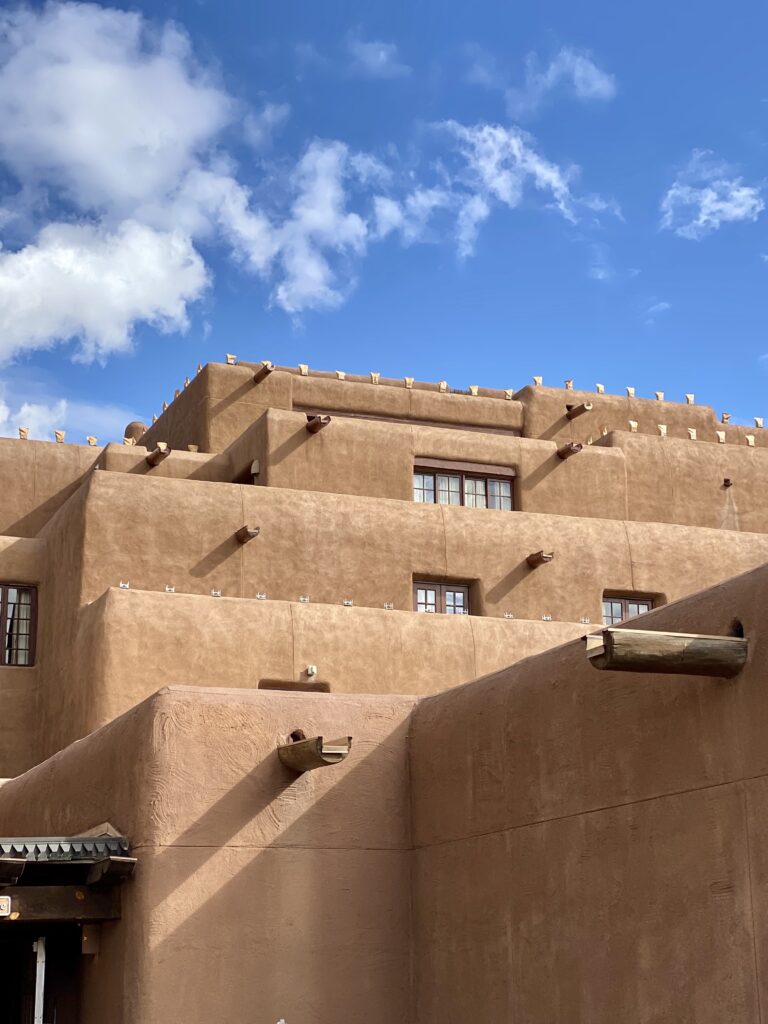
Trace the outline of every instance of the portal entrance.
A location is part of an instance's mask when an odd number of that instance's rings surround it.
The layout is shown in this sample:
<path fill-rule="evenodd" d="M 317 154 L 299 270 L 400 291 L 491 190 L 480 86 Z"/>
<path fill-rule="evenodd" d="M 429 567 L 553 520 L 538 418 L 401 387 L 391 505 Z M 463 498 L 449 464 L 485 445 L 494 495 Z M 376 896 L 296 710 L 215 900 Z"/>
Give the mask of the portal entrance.
<path fill-rule="evenodd" d="M 78 1024 L 79 1018 L 82 929 L 76 925 L 50 925 L 45 928 L 17 923 L 12 928 L 0 929 L 0 974 L 3 980 L 2 1017 L 3 1024 Z"/>

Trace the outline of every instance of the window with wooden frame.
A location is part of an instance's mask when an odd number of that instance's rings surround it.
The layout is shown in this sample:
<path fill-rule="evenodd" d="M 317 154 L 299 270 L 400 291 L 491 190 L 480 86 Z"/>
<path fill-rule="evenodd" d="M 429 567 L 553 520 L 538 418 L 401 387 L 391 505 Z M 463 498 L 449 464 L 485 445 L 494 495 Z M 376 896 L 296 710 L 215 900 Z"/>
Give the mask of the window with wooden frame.
<path fill-rule="evenodd" d="M 454 615 L 466 615 L 470 614 L 469 589 L 467 585 L 452 583 L 440 583 L 425 581 L 414 581 L 413 588 L 414 609 L 418 612 L 427 613 L 440 613 Z"/>
<path fill-rule="evenodd" d="M 1 664 L 7 666 L 32 666 L 35 660 L 37 605 L 37 591 L 35 587 L 19 584 L 5 583 L 0 585 L 0 621 L 2 625 L 3 648 Z"/>
<path fill-rule="evenodd" d="M 457 462 L 427 458 L 418 458 L 415 463 L 413 478 L 413 500 L 418 503 L 429 503 L 511 511 L 513 507 L 513 480 L 516 473 L 511 468 L 488 465 Z"/>
<path fill-rule="evenodd" d="M 604 594 L 602 603 L 603 609 L 603 625 L 615 625 L 649 611 L 655 606 L 652 598 L 628 594 L 623 595 L 617 594 Z"/>

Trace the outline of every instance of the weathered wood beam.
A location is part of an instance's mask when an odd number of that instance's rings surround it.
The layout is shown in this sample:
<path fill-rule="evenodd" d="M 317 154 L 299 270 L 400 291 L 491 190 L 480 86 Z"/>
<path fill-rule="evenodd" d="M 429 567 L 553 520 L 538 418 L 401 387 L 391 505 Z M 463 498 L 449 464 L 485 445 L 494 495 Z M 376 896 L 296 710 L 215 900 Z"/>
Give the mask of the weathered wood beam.
<path fill-rule="evenodd" d="M 554 557 L 554 552 L 546 552 L 542 550 L 529 554 L 526 559 L 527 564 L 532 568 L 534 568 L 552 561 Z"/>
<path fill-rule="evenodd" d="M 706 676 L 731 678 L 739 673 L 746 662 L 748 651 L 748 640 L 738 637 L 675 633 L 612 627 L 586 637 L 587 654 L 591 664 L 596 668 L 606 670 Z"/>
<path fill-rule="evenodd" d="M 328 425 L 331 421 L 330 415 L 319 415 L 307 414 L 307 423 L 306 428 L 309 433 L 314 434 L 316 433 Z"/>
<path fill-rule="evenodd" d="M 278 747 L 278 755 L 280 760 L 285 766 L 298 773 L 336 764 L 344 760 L 349 753 L 352 742 L 352 737 L 344 737 L 333 740 L 325 741 L 321 735 L 308 739 L 300 740 Z"/>
<path fill-rule="evenodd" d="M 592 410 L 594 404 L 590 402 L 586 402 L 579 405 L 567 408 L 566 415 L 567 419 L 572 420 Z"/>
<path fill-rule="evenodd" d="M 257 537 L 260 532 L 260 527 L 252 527 L 248 525 L 244 525 L 236 531 L 235 536 L 239 543 L 243 544 Z"/>
<path fill-rule="evenodd" d="M 563 460 L 566 460 L 582 451 L 583 447 L 582 443 L 568 442 L 558 449 L 556 453 L 559 458 Z"/>
<path fill-rule="evenodd" d="M 253 378 L 255 384 L 259 384 L 270 375 L 274 368 L 272 363 L 269 361 L 264 361 L 261 365 L 255 372 Z"/>
<path fill-rule="evenodd" d="M 166 442 L 158 442 L 157 447 L 146 456 L 146 462 L 152 467 L 156 466 L 171 454 L 172 450 Z"/>
<path fill-rule="evenodd" d="M 16 922 L 90 922 L 119 919 L 121 915 L 120 886 L 108 886 L 93 888 L 69 885 L 54 885 L 50 886 L 16 886 L 7 896 L 11 899 L 10 915 L 0 919 L 0 929 Z"/>

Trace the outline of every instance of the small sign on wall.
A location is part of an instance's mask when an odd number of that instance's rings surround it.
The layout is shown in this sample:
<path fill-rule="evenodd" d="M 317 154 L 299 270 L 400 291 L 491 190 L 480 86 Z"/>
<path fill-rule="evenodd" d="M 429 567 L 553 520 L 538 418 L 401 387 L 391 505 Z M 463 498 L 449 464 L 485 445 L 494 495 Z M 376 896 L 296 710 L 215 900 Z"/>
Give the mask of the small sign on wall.
<path fill-rule="evenodd" d="M 0 918 L 8 917 L 11 915 L 12 901 L 10 896 L 0 896 Z"/>

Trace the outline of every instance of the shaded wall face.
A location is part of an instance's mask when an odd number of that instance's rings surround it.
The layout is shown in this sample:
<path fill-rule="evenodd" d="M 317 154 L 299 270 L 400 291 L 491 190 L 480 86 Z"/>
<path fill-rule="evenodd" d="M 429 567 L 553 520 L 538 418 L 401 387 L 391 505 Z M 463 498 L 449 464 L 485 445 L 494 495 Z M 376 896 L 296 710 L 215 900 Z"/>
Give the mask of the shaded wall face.
<path fill-rule="evenodd" d="M 236 693 L 231 691 L 167 690 L 21 778 L 0 788 L 0 830 L 70 834 L 107 819 L 131 836 L 139 863 L 134 879 L 123 886 L 123 921 L 103 928 L 101 953 L 86 970 L 81 1024 L 103 1021 L 105 1004 L 118 1024 L 160 1024 L 174 1019 L 196 1024 L 289 1020 L 324 1024 L 356 1017 L 379 1024 L 410 1021 L 410 830 L 405 727 L 413 699 Z M 275 748 L 296 728 L 328 737 L 352 734 L 352 751 L 344 764 L 297 776 L 280 765 Z"/>
<path fill-rule="evenodd" d="M 751 643 L 747 668 L 734 680 L 600 672 L 588 665 L 583 644 L 578 641 L 468 686 L 422 701 L 413 714 L 411 737 L 414 831 L 414 939 L 417 950 L 415 1019 L 424 1022 L 518 1019 L 531 1023 L 693 1020 L 706 1024 L 729 1020 L 758 1024 L 768 976 L 764 968 L 768 921 L 765 827 L 768 763 L 764 741 L 768 720 L 768 698 L 764 685 L 768 643 L 761 623 L 768 598 L 768 571 L 761 569 L 644 618 L 641 627 L 727 635 L 736 615 Z"/>

